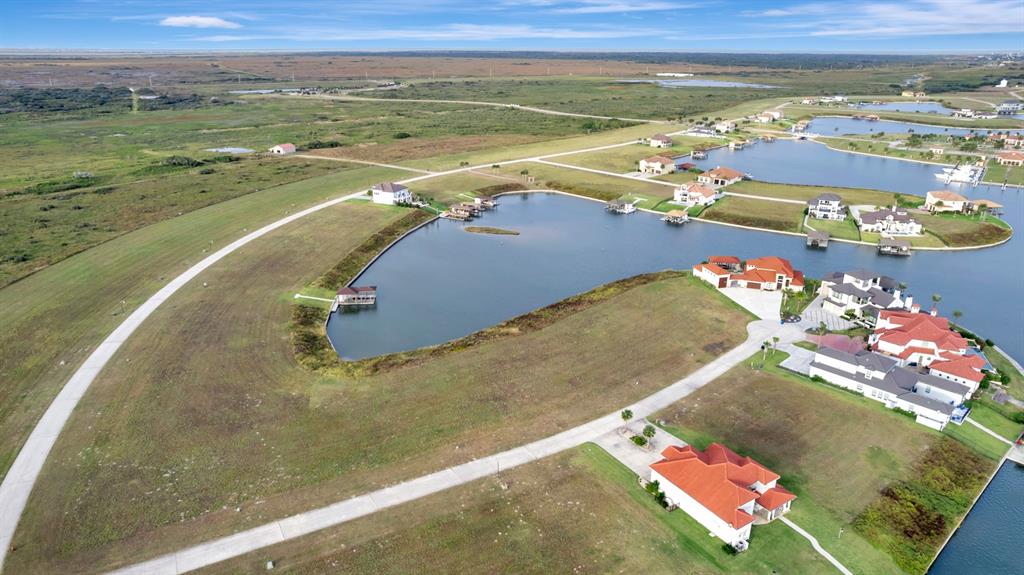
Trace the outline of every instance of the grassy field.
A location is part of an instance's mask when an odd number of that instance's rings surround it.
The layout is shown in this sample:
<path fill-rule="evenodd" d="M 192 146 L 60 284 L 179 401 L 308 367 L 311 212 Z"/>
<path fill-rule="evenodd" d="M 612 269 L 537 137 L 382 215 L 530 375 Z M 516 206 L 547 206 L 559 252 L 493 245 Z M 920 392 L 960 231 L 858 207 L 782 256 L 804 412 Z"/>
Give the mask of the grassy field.
<path fill-rule="evenodd" d="M 739 182 L 728 187 L 730 193 L 762 196 L 782 199 L 809 200 L 823 193 L 834 193 L 841 196 L 846 204 L 857 204 L 890 205 L 895 201 L 895 194 L 891 193 L 867 189 L 773 183 L 751 180 Z"/>
<path fill-rule="evenodd" d="M 987 356 L 992 364 L 1000 373 L 1004 373 L 1008 376 L 1010 381 L 1004 388 L 1012 397 L 1024 400 L 1024 374 L 1019 373 L 1015 368 L 1003 354 L 996 350 L 989 347 L 985 351 Z"/>
<path fill-rule="evenodd" d="M 980 216 L 959 214 L 944 213 L 942 214 L 916 214 L 915 216 L 924 227 L 926 233 L 937 237 L 946 245 L 954 247 L 981 245 L 997 242 L 1011 237 L 1012 231 L 1008 224 L 993 216 L 987 216 L 985 220 L 981 221 Z"/>
<path fill-rule="evenodd" d="M 512 165 L 501 168 L 500 173 L 512 177 L 521 177 L 522 170 L 527 170 L 529 176 L 535 178 L 535 182 L 529 187 L 538 188 L 550 188 L 607 201 L 621 197 L 630 200 L 641 200 L 637 207 L 652 209 L 662 201 L 673 198 L 673 187 L 648 182 L 642 179 L 622 178 L 545 164 L 531 162 Z"/>
<path fill-rule="evenodd" d="M 753 529 L 750 551 L 739 555 L 726 554 L 719 539 L 709 538 L 705 529 L 680 511 L 666 512 L 636 483 L 635 475 L 594 444 L 587 444 L 568 452 L 366 518 L 306 538 L 262 550 L 200 571 L 205 574 L 265 572 L 266 560 L 274 560 L 278 569 L 311 574 L 344 572 L 403 573 L 554 573 L 681 572 L 697 575 L 724 573 L 828 573 L 831 568 L 797 533 L 778 523 Z"/>
<path fill-rule="evenodd" d="M 940 164 L 952 165 L 977 161 L 978 156 L 969 154 L 957 154 L 952 144 L 944 143 L 924 144 L 924 146 L 933 146 L 944 150 L 944 154 L 936 155 L 929 151 L 912 150 L 890 147 L 888 141 L 870 142 L 841 138 L 818 138 L 831 148 L 839 150 L 865 153 L 901 159 L 925 161 Z"/>
<path fill-rule="evenodd" d="M 870 110 L 871 114 L 879 116 L 880 119 L 921 123 L 933 125 L 972 129 L 1019 129 L 1024 126 L 1024 122 L 1012 119 L 974 120 L 956 118 L 935 114 L 900 112 L 881 110 Z M 832 106 L 821 106 L 794 104 L 786 108 L 786 115 L 792 118 L 833 115 L 838 116 L 852 116 L 866 113 L 863 109 Z"/>
<path fill-rule="evenodd" d="M 716 382 L 657 415 L 667 421 L 666 428 L 698 446 L 720 440 L 738 452 L 751 456 L 782 475 L 781 482 L 799 496 L 788 517 L 818 537 L 822 545 L 855 573 L 893 573 L 902 571 L 872 532 L 855 528 L 868 506 L 879 500 L 884 487 L 917 477 L 919 465 L 933 456 L 943 437 L 878 404 L 839 389 L 816 383 L 775 367 L 786 354 L 777 352 L 760 371 L 746 365 L 734 368 Z M 951 520 L 966 511 L 966 503 L 959 500 L 947 511 Z M 926 551 L 934 552 L 943 541 L 930 532 Z M 989 470 L 993 462 L 976 460 L 973 473 Z M 974 476 L 969 488 L 975 494 L 983 484 Z M 944 523 L 939 535 L 946 534 L 952 523 Z M 957 444 L 952 449 L 971 453 Z M 840 539 L 835 536 L 842 527 L 845 531 Z M 761 363 L 759 354 L 749 363 Z M 926 503 L 922 510 L 935 511 Z"/>
<path fill-rule="evenodd" d="M 924 234 L 919 236 L 912 236 L 904 238 L 909 240 L 912 247 L 932 247 L 934 248 L 945 247 L 947 244 L 937 236 L 929 233 L 926 229 Z M 877 233 L 860 231 L 861 240 L 869 243 L 876 244 L 880 241 L 881 235 Z"/>
<path fill-rule="evenodd" d="M 634 146 L 630 146 L 566 156 L 558 158 L 559 162 L 568 164 L 620 173 L 632 172 L 637 171 L 639 160 L 656 155 L 665 155 L 669 157 L 676 157 L 687 154 L 699 147 L 706 147 L 721 144 L 722 140 L 703 138 L 693 138 L 673 136 L 674 145 L 670 148 L 661 149 L 653 148 L 646 144 L 638 144 Z"/>
<path fill-rule="evenodd" d="M 1002 165 L 995 161 L 988 161 L 984 176 L 983 181 L 995 184 L 1001 184 L 1005 183 L 1017 185 L 1024 185 L 1024 167 L 1013 167 Z"/>
<path fill-rule="evenodd" d="M 481 170 L 472 172 L 465 172 L 423 180 L 410 184 L 410 190 L 417 195 L 444 204 L 448 204 L 465 201 L 476 191 L 498 185 L 504 185 L 516 183 L 525 184 L 522 178 L 498 174 L 489 170 Z"/>
<path fill-rule="evenodd" d="M 263 158 L 189 168 L 178 168 L 130 182 L 48 193 L 0 195 L 0 228 L 5 229 L 0 247 L 0 287 L 81 251 L 141 227 L 237 197 L 286 183 L 344 170 L 355 166 L 350 164 L 279 158 Z"/>
<path fill-rule="evenodd" d="M 471 100 L 510 103 L 540 107 L 561 111 L 624 118 L 669 119 L 719 117 L 719 110 L 749 101 L 778 95 L 778 91 L 739 88 L 663 88 L 651 83 L 624 83 L 614 80 L 594 78 L 560 79 L 483 80 L 423 82 L 398 90 L 374 93 L 377 98 L 444 99 Z"/>
<path fill-rule="evenodd" d="M 726 196 L 704 210 L 701 214 L 700 218 L 752 227 L 791 232 L 800 232 L 804 206 L 796 204 L 746 198 L 735 196 Z"/>
<path fill-rule="evenodd" d="M 84 398 L 32 495 L 9 565 L 18 572 L 73 570 L 73 565 L 112 566 L 371 489 L 520 444 L 582 422 L 664 387 L 744 339 L 746 316 L 689 276 L 648 284 L 567 317 L 550 326 L 358 379 L 304 371 L 295 364 L 287 335 L 293 294 L 394 212 L 366 206 L 343 205 L 315 214 L 259 241 L 211 269 L 172 298 L 126 344 Z M 617 351 L 633 347 L 633 361 L 621 362 Z M 670 337 L 685 322 L 689 338 Z"/>
<path fill-rule="evenodd" d="M 0 290 L 0 321 L 5 329 L 0 332 L 0 373 L 4 374 L 0 392 L 0 474 L 4 474 L 33 425 L 71 373 L 124 316 L 172 278 L 208 254 L 261 225 L 328 198 L 362 189 L 377 181 L 393 178 L 401 172 L 379 168 L 361 168 L 262 190 L 157 223 L 113 239 L 60 262 Z"/>
<path fill-rule="evenodd" d="M 814 229 L 818 231 L 828 232 L 832 238 L 846 239 L 856 241 L 861 241 L 861 235 L 856 223 L 851 217 L 848 217 L 842 221 L 815 219 L 809 219 L 806 226 Z"/>

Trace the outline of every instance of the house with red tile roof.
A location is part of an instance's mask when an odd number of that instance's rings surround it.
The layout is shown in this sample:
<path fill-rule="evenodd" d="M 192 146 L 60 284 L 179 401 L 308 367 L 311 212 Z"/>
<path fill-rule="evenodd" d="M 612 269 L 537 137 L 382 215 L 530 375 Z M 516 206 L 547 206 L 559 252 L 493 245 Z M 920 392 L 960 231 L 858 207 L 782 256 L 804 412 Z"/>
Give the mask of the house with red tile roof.
<path fill-rule="evenodd" d="M 717 265 L 727 270 L 734 272 L 738 272 L 742 271 L 742 261 L 736 256 L 717 256 L 713 255 L 708 257 L 708 263 Z"/>
<path fill-rule="evenodd" d="M 946 359 L 967 354 L 968 341 L 958 333 L 950 329 L 948 319 L 936 315 L 898 310 L 882 310 L 879 314 L 874 333 L 869 338 L 869 343 L 877 351 L 895 358 L 903 365 L 912 364 L 927 366 L 937 360 Z"/>
<path fill-rule="evenodd" d="M 703 451 L 687 446 L 670 446 L 661 453 L 662 459 L 650 465 L 652 481 L 657 481 L 669 504 L 682 510 L 707 528 L 710 532 L 738 550 L 745 549 L 749 540 L 751 527 L 757 517 L 766 522 L 771 521 L 787 512 L 796 496 L 777 483 L 780 476 L 748 457 L 740 456 L 721 444 L 713 443 Z"/>
<path fill-rule="evenodd" d="M 1012 151 L 997 153 L 997 162 L 1002 165 L 1011 166 L 1020 166 L 1024 165 L 1024 153 Z"/>
<path fill-rule="evenodd" d="M 934 213 L 947 212 L 966 212 L 970 206 L 969 200 L 965 197 L 957 193 L 944 190 L 928 191 L 926 197 L 925 207 Z"/>
<path fill-rule="evenodd" d="M 697 181 L 705 186 L 722 187 L 741 181 L 743 177 L 743 173 L 727 167 L 718 166 L 698 176 Z"/>
<path fill-rule="evenodd" d="M 978 355 L 961 355 L 946 353 L 939 359 L 932 361 L 929 366 L 929 373 L 970 387 L 972 393 L 976 391 L 985 376 L 984 368 L 987 364 L 984 358 Z"/>
<path fill-rule="evenodd" d="M 271 154 L 280 155 L 286 155 L 291 154 L 296 152 L 297 150 L 295 145 L 291 143 L 285 143 L 283 144 L 275 145 L 268 150 Z"/>
<path fill-rule="evenodd" d="M 733 266 L 740 260 L 734 256 L 712 256 L 720 260 L 716 262 L 709 260 L 709 264 L 699 264 L 693 267 L 694 276 L 704 280 L 717 288 L 736 287 L 766 291 L 783 290 L 797 292 L 802 291 L 805 285 L 803 272 L 794 269 L 788 260 L 774 256 L 769 256 L 748 260 L 739 270 L 729 274 L 727 281 L 723 282 L 720 273 Z"/>
<path fill-rule="evenodd" d="M 719 198 L 719 194 L 715 190 L 700 184 L 692 183 L 683 184 L 675 190 L 674 195 L 673 202 L 690 206 L 706 206 L 714 203 Z"/>

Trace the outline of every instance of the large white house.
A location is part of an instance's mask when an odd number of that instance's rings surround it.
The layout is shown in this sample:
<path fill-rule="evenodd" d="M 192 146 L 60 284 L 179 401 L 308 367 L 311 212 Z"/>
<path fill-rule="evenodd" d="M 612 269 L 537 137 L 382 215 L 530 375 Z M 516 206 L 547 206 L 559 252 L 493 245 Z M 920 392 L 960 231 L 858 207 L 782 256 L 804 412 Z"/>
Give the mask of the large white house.
<path fill-rule="evenodd" d="M 969 347 L 968 341 L 958 333 L 950 329 L 948 319 L 928 313 L 915 313 L 910 311 L 884 310 L 879 313 L 874 332 L 869 336 L 868 342 L 876 351 L 892 356 L 905 365 L 917 365 L 926 366 L 938 360 L 949 360 L 967 354 Z"/>
<path fill-rule="evenodd" d="M 970 206 L 969 200 L 965 197 L 956 193 L 944 190 L 928 191 L 926 197 L 925 207 L 934 213 L 949 212 L 965 212 L 969 210 Z"/>
<path fill-rule="evenodd" d="M 906 209 L 896 207 L 892 208 L 885 208 L 874 211 L 856 211 L 857 222 L 862 232 L 870 232 L 893 236 L 921 235 L 924 227 L 912 217 Z"/>
<path fill-rule="evenodd" d="M 846 209 L 842 203 L 842 199 L 839 195 L 832 193 L 823 193 L 808 201 L 808 214 L 811 218 L 820 219 L 842 221 L 846 219 Z"/>
<path fill-rule="evenodd" d="M 385 182 L 376 185 L 371 189 L 372 201 L 375 203 L 388 205 L 405 204 L 410 204 L 413 200 L 411 192 L 403 185 L 390 182 Z"/>
<path fill-rule="evenodd" d="M 849 312 L 874 324 L 880 311 L 888 309 L 914 310 L 913 297 L 904 293 L 896 279 L 865 270 L 854 270 L 845 272 L 836 272 L 822 279 L 820 290 L 822 297 L 822 309 L 833 314 L 842 316 Z"/>
<path fill-rule="evenodd" d="M 828 382 L 852 391 L 885 404 L 889 409 L 898 408 L 915 414 L 917 423 L 939 430 L 944 428 L 956 408 L 971 397 L 972 390 L 969 386 L 947 379 L 901 367 L 895 359 L 865 350 L 854 354 L 825 347 L 819 347 L 809 368 L 808 376 L 821 378 Z"/>
<path fill-rule="evenodd" d="M 768 523 L 787 512 L 796 496 L 778 484 L 779 475 L 769 470 L 750 458 L 741 456 L 721 444 L 713 443 L 703 451 L 687 446 L 671 446 L 662 451 L 662 459 L 650 465 L 652 481 L 657 481 L 669 504 L 682 510 L 706 528 L 715 536 L 738 550 L 745 550 L 748 545 L 751 528 L 756 516 Z"/>
<path fill-rule="evenodd" d="M 718 199 L 719 195 L 716 191 L 700 184 L 694 183 L 680 185 L 674 192 L 673 202 L 691 206 L 704 206 L 712 204 Z"/>
<path fill-rule="evenodd" d="M 639 161 L 639 170 L 641 173 L 659 175 L 675 172 L 676 168 L 675 161 L 667 156 L 657 155 Z"/>

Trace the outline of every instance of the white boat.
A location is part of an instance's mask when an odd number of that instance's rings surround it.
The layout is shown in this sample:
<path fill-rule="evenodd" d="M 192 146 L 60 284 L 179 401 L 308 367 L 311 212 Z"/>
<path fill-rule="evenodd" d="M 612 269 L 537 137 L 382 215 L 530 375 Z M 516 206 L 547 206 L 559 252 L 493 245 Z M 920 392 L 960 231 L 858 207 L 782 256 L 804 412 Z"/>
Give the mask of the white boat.
<path fill-rule="evenodd" d="M 940 173 L 935 174 L 935 177 L 947 184 L 952 183 L 963 183 L 976 184 L 980 181 L 983 171 L 980 167 L 968 165 L 964 165 L 951 168 L 943 168 Z"/>

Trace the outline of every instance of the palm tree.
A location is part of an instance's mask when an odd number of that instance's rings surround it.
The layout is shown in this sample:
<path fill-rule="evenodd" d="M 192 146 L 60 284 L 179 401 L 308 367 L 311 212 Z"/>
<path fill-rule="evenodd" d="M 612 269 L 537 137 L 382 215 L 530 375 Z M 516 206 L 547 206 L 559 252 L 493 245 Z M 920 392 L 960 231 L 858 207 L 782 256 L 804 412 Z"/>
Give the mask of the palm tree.
<path fill-rule="evenodd" d="M 772 351 L 773 355 L 774 355 L 777 345 L 781 339 L 777 336 L 773 336 L 772 339 Z"/>
<path fill-rule="evenodd" d="M 621 417 L 624 423 L 628 423 L 629 420 L 633 418 L 633 413 L 632 411 L 628 409 L 624 409 L 620 414 Z"/>
<path fill-rule="evenodd" d="M 942 296 L 940 294 L 936 293 L 937 294 L 932 294 L 931 298 L 933 302 L 933 303 L 937 304 L 938 303 L 942 300 Z"/>
<path fill-rule="evenodd" d="M 642 432 L 643 436 L 649 439 L 653 438 L 656 434 L 656 429 L 653 425 L 648 424 L 644 428 Z"/>
<path fill-rule="evenodd" d="M 959 319 L 963 316 L 963 312 L 960 310 L 954 310 L 952 313 L 953 316 L 957 321 L 959 324 Z"/>

